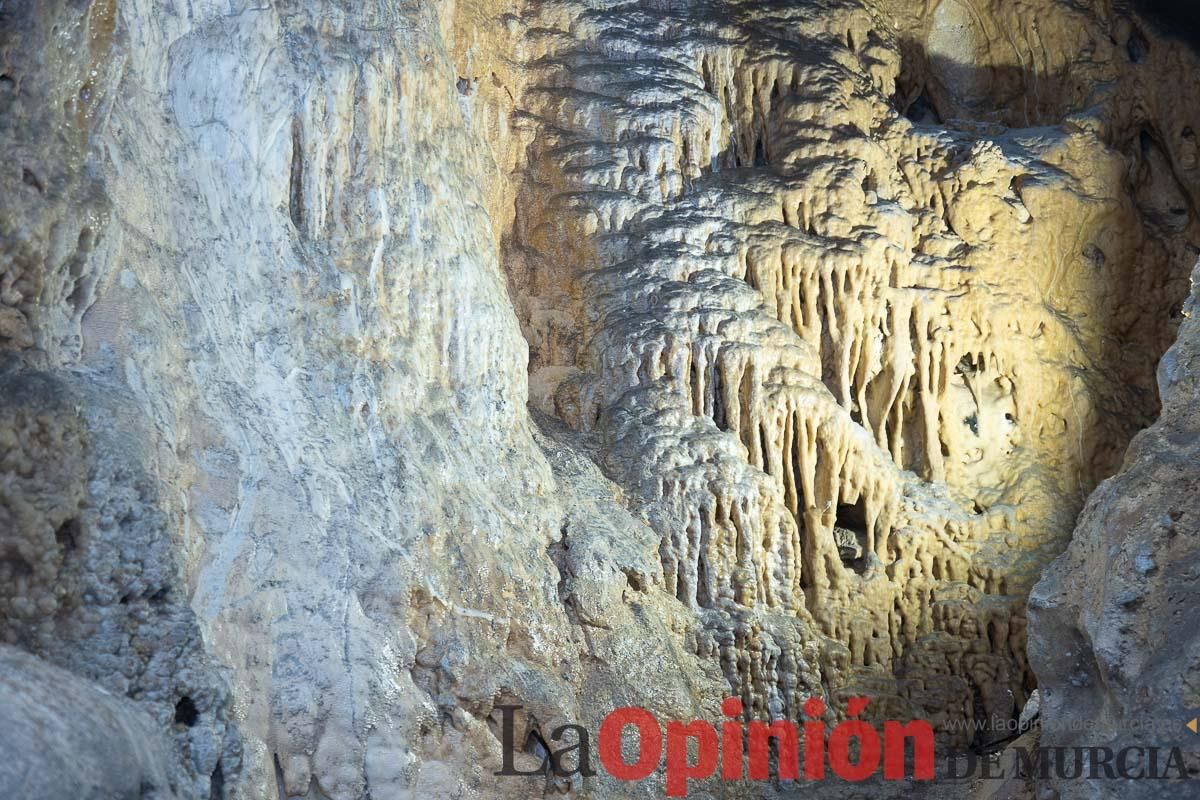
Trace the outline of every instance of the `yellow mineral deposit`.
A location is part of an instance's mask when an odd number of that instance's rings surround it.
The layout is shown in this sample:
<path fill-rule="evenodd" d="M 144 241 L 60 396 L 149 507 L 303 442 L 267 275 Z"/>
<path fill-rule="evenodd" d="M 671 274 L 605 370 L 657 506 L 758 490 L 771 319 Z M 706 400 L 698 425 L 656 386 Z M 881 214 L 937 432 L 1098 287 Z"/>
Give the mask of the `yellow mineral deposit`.
<path fill-rule="evenodd" d="M 530 349 L 531 403 L 604 443 L 606 471 L 644 501 L 659 533 L 666 589 L 701 614 L 728 676 L 755 712 L 795 714 L 817 674 L 838 692 L 886 695 L 893 712 L 956 724 L 977 714 L 1015 716 L 1035 683 L 1025 658 L 1025 598 L 1044 566 L 1064 548 L 1084 499 L 1100 479 L 1114 472 L 1131 436 L 1158 413 L 1153 366 L 1171 341 L 1196 254 L 1194 126 L 1200 121 L 1200 73 L 1185 46 L 1151 39 L 1135 20 L 1064 3 L 972 2 L 876 3 L 589 6 L 567 2 L 539 6 L 511 22 L 529 68 L 521 85 L 491 89 L 478 103 L 513 108 L 518 129 L 491 131 L 499 162 L 514 165 L 515 202 L 501 242 L 509 286 Z M 472 49 L 457 55 L 464 74 L 493 69 Z M 801 654 L 814 634 L 823 641 L 818 664 Z"/>

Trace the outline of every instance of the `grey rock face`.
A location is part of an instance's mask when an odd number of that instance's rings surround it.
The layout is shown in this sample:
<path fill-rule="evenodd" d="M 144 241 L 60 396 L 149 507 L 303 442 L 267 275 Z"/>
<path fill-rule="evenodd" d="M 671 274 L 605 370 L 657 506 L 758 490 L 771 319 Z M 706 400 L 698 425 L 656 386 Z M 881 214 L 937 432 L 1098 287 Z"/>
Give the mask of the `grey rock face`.
<path fill-rule="evenodd" d="M 1200 599 L 1200 526 L 1194 500 L 1200 490 L 1200 373 L 1200 321 L 1195 317 L 1198 270 L 1178 339 L 1160 365 L 1161 418 L 1133 440 L 1120 473 L 1100 486 L 1088 502 L 1068 551 L 1053 563 L 1030 597 L 1030 658 L 1040 682 L 1043 745 L 1063 747 L 1160 747 L 1160 770 L 1164 771 L 1170 748 L 1181 748 L 1185 768 L 1194 778 L 1200 768 L 1195 734 L 1185 726 L 1200 710 L 1200 633 L 1194 619 Z M 1064 800 L 1110 798 L 1194 798 L 1194 782 L 1143 780 L 1085 781 L 1057 781 L 1054 787 Z"/>
<path fill-rule="evenodd" d="M 501 759 L 494 706 L 519 703 L 518 745 L 569 720 L 595 731 L 603 712 L 634 703 L 673 717 L 695 718 L 723 694 L 721 673 L 691 615 L 662 590 L 652 533 L 615 499 L 618 490 L 570 446 L 536 434 L 526 412 L 526 349 L 507 297 L 480 178 L 493 156 L 463 106 L 436 8 L 323 4 L 243 8 L 96 3 L 4 5 L 6 129 L 7 144 L 64 172 L 55 188 L 86 181 L 102 221 L 88 258 L 57 266 L 40 231 L 70 226 L 83 201 L 62 191 L 34 203 L 16 186 L 2 198 L 20 235 L 3 239 L 12 304 L 0 416 L 3 443 L 3 633 L 7 639 L 137 702 L 174 747 L 155 755 L 183 798 L 526 796 L 546 786 L 546 778 L 494 780 Z M 119 81 L 102 114 L 64 115 L 82 89 L 69 59 L 46 61 L 64 41 L 68 55 L 102 48 L 94 77 Z M 88 279 L 65 311 L 42 286 L 73 278 Z M 75 136 L 68 161 L 51 131 Z M 541 761 L 523 750 L 516 755 L 525 770 Z M 31 769 L 54 768 L 22 750 Z"/>
<path fill-rule="evenodd" d="M 155 735 L 171 745 L 172 791 L 182 798 L 205 797 L 239 767 L 239 744 L 227 718 L 229 690 L 207 653 L 181 577 L 179 556 L 158 498 L 159 484 L 146 474 L 145 443 L 153 439 L 121 388 L 22 368 L 11 362 L 0 369 L 0 438 L 5 445 L 0 465 L 0 567 L 4 579 L 0 586 L 0 639 L 28 650 L 119 697 L 134 700 L 127 706 L 155 724 Z M 100 770 L 103 760 L 88 769 Z"/>
<path fill-rule="evenodd" d="M 187 778 L 179 768 L 172 744 L 152 718 L 134 702 L 114 696 L 93 683 L 13 647 L 0 644 L 0 783 L 5 797 L 92 800 L 174 800 L 195 795 L 186 790 Z"/>

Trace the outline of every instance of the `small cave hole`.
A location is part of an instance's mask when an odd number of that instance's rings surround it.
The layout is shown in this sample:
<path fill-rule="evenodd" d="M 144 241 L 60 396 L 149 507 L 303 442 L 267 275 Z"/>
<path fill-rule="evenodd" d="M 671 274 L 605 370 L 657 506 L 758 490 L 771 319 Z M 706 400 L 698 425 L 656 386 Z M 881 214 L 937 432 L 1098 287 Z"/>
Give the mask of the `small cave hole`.
<path fill-rule="evenodd" d="M 1141 152 L 1144 156 L 1148 155 L 1156 149 L 1154 138 L 1148 129 L 1143 128 L 1139 134 L 1139 143 Z"/>
<path fill-rule="evenodd" d="M 839 504 L 837 509 L 836 522 L 838 526 L 856 530 L 865 530 L 866 524 L 866 516 L 865 501 L 860 500 L 852 504 Z"/>
<path fill-rule="evenodd" d="M 859 404 L 856 400 L 852 400 L 849 411 L 852 421 L 859 425 L 865 425 Z"/>
<path fill-rule="evenodd" d="M 1022 194 L 1024 188 L 1027 183 L 1027 176 L 1023 175 L 1015 176 L 1010 180 L 1009 187 L 1009 191 L 1018 199 L 1024 202 L 1024 198 Z"/>
<path fill-rule="evenodd" d="M 765 426 L 760 426 L 759 430 L 760 448 L 763 463 L 762 470 L 770 476 L 772 461 L 771 455 L 772 451 Z"/>
<path fill-rule="evenodd" d="M 41 193 L 45 193 L 45 185 L 35 173 L 27 167 L 22 167 L 22 182 Z"/>
<path fill-rule="evenodd" d="M 77 547 L 81 538 L 81 526 L 78 518 L 72 518 L 61 524 L 55 531 L 55 539 L 61 553 L 65 554 L 74 551 Z"/>
<path fill-rule="evenodd" d="M 711 390 L 714 398 L 714 407 L 713 420 L 717 427 L 724 431 L 728 432 L 730 428 L 726 411 L 721 381 L 720 372 L 718 371 L 714 373 Z"/>
<path fill-rule="evenodd" d="M 679 576 L 676 586 L 676 598 L 682 603 L 686 605 L 690 605 L 689 589 L 687 583 L 682 576 Z"/>
<path fill-rule="evenodd" d="M 853 504 L 839 504 L 836 514 L 834 529 L 834 536 L 840 558 L 844 566 L 861 575 L 866 569 L 867 518 L 864 500 L 860 500 Z"/>
<path fill-rule="evenodd" d="M 1084 258 L 1091 263 L 1094 268 L 1102 268 L 1106 263 L 1107 257 L 1104 251 L 1094 243 L 1090 243 L 1084 248 L 1083 253 Z"/>
<path fill-rule="evenodd" d="M 964 418 L 963 423 L 975 436 L 979 436 L 978 413 L 973 413 Z"/>
<path fill-rule="evenodd" d="M 25 559 L 15 553 L 3 556 L 0 556 L 0 574 L 7 568 L 10 578 L 21 577 L 31 575 L 33 571 L 32 565 Z"/>
<path fill-rule="evenodd" d="M 298 231 L 304 234 L 305 212 L 305 206 L 303 190 L 304 178 L 303 129 L 300 117 L 293 117 L 291 131 L 292 146 L 291 151 L 291 161 L 289 171 L 289 201 L 288 206 L 289 216 Z"/>
<path fill-rule="evenodd" d="M 225 779 L 222 762 L 219 759 L 210 778 L 210 791 L 209 795 L 212 800 L 224 800 L 224 793 Z"/>
<path fill-rule="evenodd" d="M 523 748 L 523 752 L 540 760 L 542 765 L 542 770 L 548 770 L 550 765 L 550 749 L 539 731 L 535 729 L 531 729 L 526 738 Z"/>
<path fill-rule="evenodd" d="M 711 603 L 709 602 L 710 590 L 708 582 L 708 565 L 707 560 L 702 554 L 698 560 L 697 578 L 698 582 L 697 595 L 697 603 L 703 607 L 710 607 Z"/>
<path fill-rule="evenodd" d="M 978 372 L 980 368 L 973 354 L 969 353 L 961 357 L 955 368 L 954 372 L 967 378 L 974 377 Z"/>
<path fill-rule="evenodd" d="M 761 137 L 756 140 L 754 156 L 754 165 L 757 167 L 764 167 L 768 165 L 768 161 L 763 140 Z"/>
<path fill-rule="evenodd" d="M 878 181 L 875 173 L 873 170 L 869 170 L 863 179 L 862 184 L 863 193 L 874 192 L 878 193 Z"/>
<path fill-rule="evenodd" d="M 942 125 L 942 118 L 926 91 L 922 89 L 912 101 L 907 104 L 901 111 L 906 118 L 917 125 Z"/>
<path fill-rule="evenodd" d="M 179 725 L 190 727 L 194 726 L 200 716 L 194 702 L 189 696 L 184 696 L 180 698 L 175 707 L 174 722 Z"/>
<path fill-rule="evenodd" d="M 96 240 L 95 231 L 89 226 L 86 225 L 81 228 L 78 236 L 76 245 L 77 251 L 85 254 L 89 253 L 94 249 Z"/>
<path fill-rule="evenodd" d="M 1148 54 L 1150 47 L 1149 43 L 1145 37 L 1136 27 L 1131 33 L 1126 44 L 1126 48 L 1129 59 L 1132 63 L 1138 64 L 1143 62 Z"/>
<path fill-rule="evenodd" d="M 646 592 L 646 586 L 640 575 L 635 571 L 627 568 L 624 572 L 627 582 L 631 589 L 638 592 Z"/>

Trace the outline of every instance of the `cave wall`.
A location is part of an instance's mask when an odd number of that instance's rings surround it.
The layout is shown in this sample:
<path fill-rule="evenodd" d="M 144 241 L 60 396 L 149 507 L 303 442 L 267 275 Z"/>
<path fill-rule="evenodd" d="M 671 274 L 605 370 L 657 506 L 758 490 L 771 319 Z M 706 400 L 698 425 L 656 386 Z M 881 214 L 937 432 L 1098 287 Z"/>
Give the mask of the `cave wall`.
<path fill-rule="evenodd" d="M 1178 339 L 1159 364 L 1159 384 L 1164 410 L 1156 423 L 1133 439 L 1119 474 L 1101 484 L 1089 499 L 1068 550 L 1048 568 L 1030 596 L 1030 656 L 1040 680 L 1041 742 L 1048 747 L 1109 747 L 1113 752 L 1154 744 L 1165 754 L 1178 747 L 1191 776 L 1200 769 L 1193 747 L 1195 734 L 1186 727 L 1200 703 L 1196 677 L 1200 668 L 1200 645 L 1191 619 L 1198 599 L 1194 497 L 1197 490 L 1197 355 L 1196 284 L 1200 274 L 1195 274 Z M 1127 798 L 1188 797 L 1190 786 L 1170 787 L 1156 781 L 1126 780 L 1102 787 L 1090 781 L 1057 781 L 1055 789 L 1064 800 L 1118 797 Z M 1131 771 L 1148 770 L 1148 755 L 1140 754 Z"/>
<path fill-rule="evenodd" d="M 719 670 L 686 646 L 692 622 L 674 600 L 651 590 L 660 580 L 653 534 L 620 503 L 618 489 L 526 412 L 526 348 L 508 300 L 487 209 L 497 166 L 451 64 L 452 9 L 346 4 L 260 6 L 29 3 L 4 8 L 5 137 L 14 168 L 5 172 L 5 338 L 4 639 L 109 690 L 173 760 L 145 774 L 140 790 L 167 797 L 326 798 L 526 795 L 545 779 L 495 781 L 501 751 L 496 703 L 520 702 L 518 766 L 537 766 L 535 731 L 569 721 L 596 727 L 602 711 L 634 703 L 677 716 L 698 716 L 701 698 L 720 698 Z"/>
<path fill-rule="evenodd" d="M 1025 597 L 1044 566 L 1064 548 L 1085 497 L 1117 465 L 1130 437 L 1158 413 L 1153 366 L 1173 338 L 1196 254 L 1191 90 L 1163 94 L 1155 88 L 1164 73 L 1191 87 L 1195 74 L 1187 48 L 1157 39 L 1127 12 L 1054 3 L 964 5 L 950 1 L 926 4 L 703 4 L 601 8 L 563 3 L 540 8 L 527 24 L 549 51 L 535 60 L 528 97 L 535 126 L 503 260 L 530 353 L 532 403 L 600 441 L 607 472 L 642 498 L 660 543 L 668 590 L 699 612 L 716 637 L 735 636 L 722 668 L 755 713 L 797 716 L 809 685 L 796 670 L 806 636 L 778 623 L 777 614 L 813 622 L 822 641 L 821 683 L 836 693 L 872 695 L 877 714 L 932 718 L 949 739 L 980 717 L 1014 718 L 1037 681 L 1025 658 Z M 766 640 L 764 658 L 741 656 Z"/>
<path fill-rule="evenodd" d="M 1181 603 L 1185 571 L 1133 569 L 1148 600 L 1126 603 L 1124 584 L 1096 599 L 1110 507 L 1155 508 L 1156 470 L 1187 461 L 1186 426 L 1190 326 L 1170 354 L 1196 253 L 1197 59 L 1118 4 L 816 1 L 801 3 L 248 3 L 57 0 L 0 7 L 0 139 L 10 157 L 0 179 L 0 438 L 0 626 L 15 693 L 39 664 L 81 698 L 108 691 L 103 718 L 129 767 L 63 776 L 68 783 L 185 798 L 523 797 L 546 790 L 623 797 L 662 791 L 593 779 L 494 779 L 500 760 L 498 704 L 520 703 L 521 767 L 538 765 L 549 730 L 635 703 L 668 718 L 716 718 L 719 698 L 736 693 L 754 718 L 797 718 L 806 697 L 870 695 L 874 718 L 931 718 L 946 743 L 980 743 L 968 723 L 984 716 L 1013 717 L 1040 683 L 1046 715 L 1129 714 L 1149 700 L 1132 686 L 1154 638 L 1104 643 L 1118 616 Z M 1131 527 L 1126 549 L 1166 547 L 1186 564 L 1186 515 L 1159 531 L 1157 508 Z M 1125 458 L 1126 469 L 1087 504 L 1079 534 L 1024 609 L 1031 587 L 1067 544 L 1086 497 Z M 1057 650 L 1067 641 L 1093 677 L 1082 687 L 1058 691 L 1080 669 Z M 1176 692 L 1179 661 L 1165 658 L 1155 692 Z"/>

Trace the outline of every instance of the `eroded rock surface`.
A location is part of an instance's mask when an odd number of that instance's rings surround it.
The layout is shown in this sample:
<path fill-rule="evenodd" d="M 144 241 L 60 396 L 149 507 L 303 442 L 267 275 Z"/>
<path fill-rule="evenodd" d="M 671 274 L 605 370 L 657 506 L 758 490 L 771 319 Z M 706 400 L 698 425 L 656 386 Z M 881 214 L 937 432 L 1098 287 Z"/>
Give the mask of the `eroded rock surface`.
<path fill-rule="evenodd" d="M 518 705 L 519 767 L 538 766 L 551 730 L 570 721 L 594 731 L 609 709 L 639 704 L 668 719 L 717 718 L 720 697 L 737 693 L 754 718 L 798 718 L 804 698 L 870 695 L 875 718 L 930 718 L 946 743 L 985 743 L 972 720 L 1015 717 L 1040 678 L 1044 716 L 1102 713 L 1115 720 L 1156 699 L 1140 694 L 1141 659 L 1160 645 L 1124 622 L 1188 598 L 1187 509 L 1167 501 L 1160 472 L 1187 461 L 1191 323 L 1158 372 L 1167 411 L 1088 506 L 1078 540 L 1035 595 L 1037 677 L 1026 658 L 1028 591 L 1066 544 L 1089 491 L 1118 468 L 1130 438 L 1158 415 L 1155 364 L 1173 340 L 1196 254 L 1198 60 L 1118 4 L 810 1 L 798 2 L 242 3 L 55 0 L 0 5 L 0 133 L 10 165 L 0 176 L 0 635 L 113 696 L 113 719 L 130 714 L 135 765 L 180 798 L 349 800 L 416 797 L 661 796 L 661 786 L 575 778 L 500 779 L 500 705 Z M 1158 700 L 1181 691 L 1194 666 L 1181 654 L 1148 682 Z M 1079 691 L 1060 691 L 1067 657 L 1090 666 Z M 1128 538 L 1111 539 L 1103 520 L 1128 506 Z M 1114 542 L 1133 570 L 1100 580 Z M 759 796 L 750 784 L 711 786 L 720 796 Z M 137 796 L 115 775 L 113 796 Z"/>
<path fill-rule="evenodd" d="M 1200 643 L 1192 616 L 1200 597 L 1200 566 L 1197 562 L 1195 504 L 1200 456 L 1200 420 L 1197 415 L 1200 326 L 1195 316 L 1197 272 L 1178 340 L 1159 365 L 1163 411 L 1159 421 L 1133 439 L 1120 473 L 1100 486 L 1089 500 L 1068 551 L 1051 566 L 1030 597 L 1032 632 L 1030 654 L 1041 682 L 1042 712 L 1051 722 L 1041 734 L 1047 746 L 1128 748 L 1155 746 L 1162 749 L 1164 761 L 1171 747 L 1181 748 L 1187 770 L 1194 776 L 1200 768 L 1194 748 L 1195 734 L 1185 726 L 1200 705 Z M 1127 780 L 1110 784 L 1087 781 L 1057 781 L 1062 799 L 1191 797 L 1195 791 L 1188 785 L 1166 787 L 1157 781 Z M 1148 756 L 1142 755 L 1131 772 L 1148 771 Z"/>
<path fill-rule="evenodd" d="M 1168 343 L 1194 260 L 1188 92 L 1160 94 L 1151 83 L 1167 72 L 1194 82 L 1191 57 L 1180 45 L 1148 41 L 1131 17 L 1054 3 L 972 5 L 944 3 L 685 4 L 602 7 L 564 3 L 544 4 L 525 24 L 545 52 L 532 62 L 528 162 L 504 259 L 530 349 L 534 402 L 602 441 L 607 471 L 641 497 L 661 542 L 668 591 L 696 610 L 716 639 L 732 636 L 735 647 L 723 652 L 725 674 L 757 714 L 798 716 L 798 705 L 816 686 L 874 696 L 878 714 L 932 718 L 945 733 L 969 731 L 974 717 L 1015 717 L 1035 681 L 1024 658 L 1024 598 L 1044 565 L 1064 547 L 1083 499 L 1157 410 L 1153 366 Z M 823 645 L 816 665 L 802 652 L 815 634 Z"/>
<path fill-rule="evenodd" d="M 0 644 L 0 749 L 5 757 L 0 763 L 0 782 L 7 796 L 19 798 L 145 798 L 149 800 L 170 800 L 193 795 L 192 791 L 176 792 L 186 781 L 178 765 L 178 759 L 162 730 L 133 703 L 108 693 L 76 676 L 15 648 Z"/>

